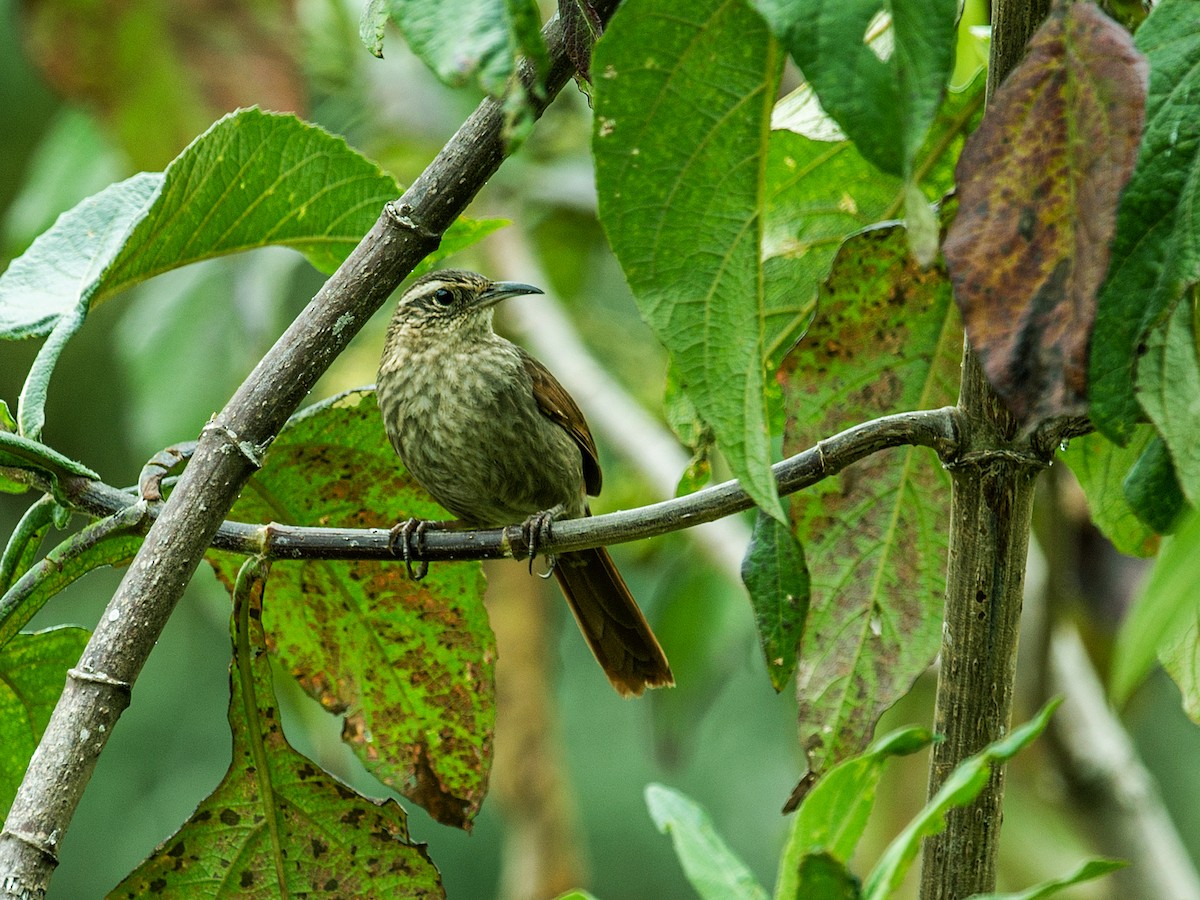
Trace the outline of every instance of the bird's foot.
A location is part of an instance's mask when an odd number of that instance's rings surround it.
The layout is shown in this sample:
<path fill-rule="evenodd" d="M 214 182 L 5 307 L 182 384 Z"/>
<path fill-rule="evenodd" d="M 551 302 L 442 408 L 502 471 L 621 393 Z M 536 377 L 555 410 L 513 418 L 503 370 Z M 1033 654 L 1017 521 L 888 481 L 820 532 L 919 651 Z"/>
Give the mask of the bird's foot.
<path fill-rule="evenodd" d="M 430 523 L 425 520 L 411 518 L 393 526 L 389 533 L 388 547 L 393 556 L 399 556 L 405 563 L 408 577 L 416 582 L 421 580 L 428 574 L 429 564 L 425 560 L 414 561 L 414 556 L 419 556 L 424 554 L 423 538 L 424 533 Z"/>
<path fill-rule="evenodd" d="M 551 539 L 553 522 L 560 515 L 562 510 L 557 507 L 552 509 L 539 512 L 528 517 L 521 525 L 522 535 L 528 550 L 529 569 L 530 574 L 534 574 L 534 561 L 542 544 Z M 536 573 L 543 578 L 548 578 L 553 572 L 558 558 L 551 554 L 547 554 L 548 569 L 542 573 Z"/>

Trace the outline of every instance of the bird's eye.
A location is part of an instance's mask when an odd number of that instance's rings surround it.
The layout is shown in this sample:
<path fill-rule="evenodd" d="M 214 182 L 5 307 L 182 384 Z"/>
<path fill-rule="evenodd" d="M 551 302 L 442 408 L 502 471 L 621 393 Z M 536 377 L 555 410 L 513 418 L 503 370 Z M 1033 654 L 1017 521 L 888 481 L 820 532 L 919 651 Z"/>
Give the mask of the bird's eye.
<path fill-rule="evenodd" d="M 436 303 L 441 306 L 450 306 L 454 299 L 453 292 L 445 288 L 440 288 L 433 292 L 433 298 Z"/>

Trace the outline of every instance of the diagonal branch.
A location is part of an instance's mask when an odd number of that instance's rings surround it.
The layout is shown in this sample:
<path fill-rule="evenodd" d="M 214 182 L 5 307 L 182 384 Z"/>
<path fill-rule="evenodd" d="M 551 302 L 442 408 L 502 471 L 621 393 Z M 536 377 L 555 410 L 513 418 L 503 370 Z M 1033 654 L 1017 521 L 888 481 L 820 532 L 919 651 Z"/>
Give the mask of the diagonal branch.
<path fill-rule="evenodd" d="M 242 486 L 257 467 L 262 452 L 327 367 L 408 273 L 439 241 L 442 234 L 511 152 L 504 139 L 504 101 L 488 97 L 480 105 L 400 200 L 389 203 L 373 228 L 276 343 L 201 436 L 197 452 L 158 517 L 71 675 L 14 801 L 0 839 L 0 889 L 5 897 L 43 896 L 57 859 L 59 844 L 116 721 L 129 702 L 129 692 L 174 607 Z M 551 60 L 543 100 L 534 101 L 536 116 L 573 75 L 572 52 L 577 52 L 578 34 L 570 34 L 557 16 L 544 29 Z M 603 22 L 614 12 L 618 0 L 602 0 L 591 5 Z"/>

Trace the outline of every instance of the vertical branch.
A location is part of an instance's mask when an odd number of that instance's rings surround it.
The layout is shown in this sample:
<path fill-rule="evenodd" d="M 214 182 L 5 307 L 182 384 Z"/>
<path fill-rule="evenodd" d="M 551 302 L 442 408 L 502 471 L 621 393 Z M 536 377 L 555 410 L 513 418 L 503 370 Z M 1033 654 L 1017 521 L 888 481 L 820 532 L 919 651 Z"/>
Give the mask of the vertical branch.
<path fill-rule="evenodd" d="M 959 406 L 963 419 L 963 452 L 953 474 L 951 525 L 943 639 L 935 713 L 935 730 L 945 737 L 932 751 L 928 791 L 932 797 L 958 763 L 1008 733 L 1011 719 L 1022 594 L 1036 476 L 1045 463 L 1028 441 L 1019 439 L 1018 426 L 991 387 L 969 346 L 965 344 Z M 922 900 L 951 900 L 994 889 L 1004 786 L 1004 768 L 996 766 L 988 785 L 973 804 L 949 813 L 945 831 L 925 841 L 921 880 Z M 1049 11 L 1049 0 L 994 0 L 988 98 L 1022 57 L 1028 40 Z"/>

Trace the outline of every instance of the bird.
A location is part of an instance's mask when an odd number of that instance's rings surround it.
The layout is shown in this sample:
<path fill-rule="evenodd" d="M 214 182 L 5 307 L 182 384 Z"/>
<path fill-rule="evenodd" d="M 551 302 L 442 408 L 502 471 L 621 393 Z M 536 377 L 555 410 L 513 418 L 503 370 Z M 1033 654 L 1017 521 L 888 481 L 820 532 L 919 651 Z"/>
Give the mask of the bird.
<path fill-rule="evenodd" d="M 493 280 L 471 271 L 448 269 L 429 273 L 413 281 L 401 294 L 387 330 L 376 386 L 378 403 L 387 435 L 403 465 L 424 490 L 468 528 L 492 528 L 523 522 L 532 547 L 556 519 L 590 516 L 588 497 L 600 494 L 602 476 L 595 443 L 581 409 L 548 369 L 522 348 L 493 332 L 494 305 L 513 296 L 544 293 L 531 284 Z M 675 684 L 665 653 L 605 547 L 600 547 L 562 553 L 551 560 L 552 570 L 589 647 L 616 691 L 626 697 L 641 695 L 645 689 Z M 406 554 L 410 534 L 403 537 Z"/>

